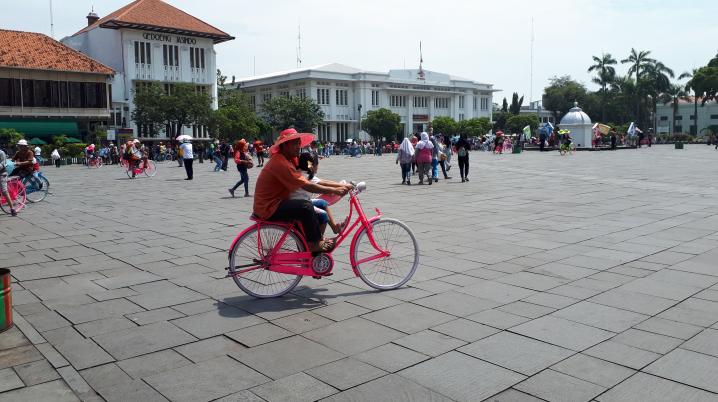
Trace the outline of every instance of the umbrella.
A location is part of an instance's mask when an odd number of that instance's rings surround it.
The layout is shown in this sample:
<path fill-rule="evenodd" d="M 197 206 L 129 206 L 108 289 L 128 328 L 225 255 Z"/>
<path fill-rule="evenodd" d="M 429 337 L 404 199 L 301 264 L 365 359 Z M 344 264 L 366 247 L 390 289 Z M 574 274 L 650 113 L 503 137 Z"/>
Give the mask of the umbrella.
<path fill-rule="evenodd" d="M 82 141 L 78 139 L 73 137 L 70 137 L 65 140 L 65 143 L 82 143 Z"/>
<path fill-rule="evenodd" d="M 28 141 L 29 144 L 34 145 L 44 145 L 48 144 L 44 141 L 36 137 L 35 137 Z"/>
<path fill-rule="evenodd" d="M 191 141 L 193 138 L 192 136 L 188 135 L 181 135 L 176 138 L 177 141 L 183 141 L 187 140 Z"/>

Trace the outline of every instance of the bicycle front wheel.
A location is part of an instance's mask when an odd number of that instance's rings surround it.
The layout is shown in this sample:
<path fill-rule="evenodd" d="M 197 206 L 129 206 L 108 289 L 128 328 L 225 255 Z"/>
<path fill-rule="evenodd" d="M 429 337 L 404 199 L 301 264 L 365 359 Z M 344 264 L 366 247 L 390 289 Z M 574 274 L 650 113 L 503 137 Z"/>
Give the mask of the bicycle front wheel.
<path fill-rule="evenodd" d="M 418 243 L 411 229 L 403 223 L 394 219 L 381 218 L 371 223 L 371 229 L 375 242 L 381 249 L 390 252 L 389 256 L 360 262 L 380 254 L 371 243 L 366 228 L 362 228 L 357 234 L 354 251 L 352 249 L 353 261 L 361 278 L 365 283 L 373 288 L 381 290 L 395 289 L 407 283 L 418 267 L 419 261 L 419 250 Z"/>
<path fill-rule="evenodd" d="M 9 179 L 7 184 L 8 188 L 8 192 L 12 200 L 13 207 L 17 213 L 18 212 L 23 209 L 26 203 L 26 192 L 25 187 L 20 179 L 14 178 Z M 11 209 L 8 201 L 4 195 L 0 194 L 0 209 L 6 213 L 10 213 Z"/>
<path fill-rule="evenodd" d="M 27 201 L 34 203 L 42 201 L 48 194 L 49 186 L 45 185 L 46 184 L 42 179 L 33 177 L 27 177 L 22 180 L 25 187 L 25 192 Z"/>
<path fill-rule="evenodd" d="M 248 294 L 258 298 L 268 298 L 281 296 L 292 290 L 301 280 L 301 275 L 294 275 L 274 272 L 261 264 L 268 256 L 269 252 L 276 247 L 287 229 L 279 225 L 263 224 L 261 226 L 255 225 L 248 231 L 241 236 L 230 251 L 229 258 L 229 271 L 238 287 Z M 305 251 L 305 246 L 297 234 L 289 232 L 277 250 L 284 252 L 300 252 Z M 261 237 L 261 247 L 258 241 Z"/>
<path fill-rule="evenodd" d="M 144 170 L 144 174 L 149 177 L 153 177 L 157 174 L 156 166 L 154 162 L 148 159 L 147 164 L 147 165 Z"/>

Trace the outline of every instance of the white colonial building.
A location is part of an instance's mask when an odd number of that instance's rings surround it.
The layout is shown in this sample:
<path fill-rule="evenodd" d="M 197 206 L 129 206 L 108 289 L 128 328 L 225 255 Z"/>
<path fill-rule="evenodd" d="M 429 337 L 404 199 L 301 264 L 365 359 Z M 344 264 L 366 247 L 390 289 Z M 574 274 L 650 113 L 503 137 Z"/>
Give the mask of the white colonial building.
<path fill-rule="evenodd" d="M 315 129 L 320 141 L 344 141 L 349 138 L 369 139 L 365 133 L 360 134 L 360 120 L 369 111 L 385 107 L 400 115 L 403 135 L 425 131 L 430 121 L 436 116 L 448 116 L 458 120 L 482 117 L 492 118 L 492 93 L 498 91 L 491 85 L 441 73 L 416 69 L 391 70 L 387 73 L 366 71 L 334 63 L 312 67 L 245 78 L 227 85 L 228 88 L 238 88 L 248 94 L 258 112 L 263 102 L 278 96 L 291 96 L 310 97 L 318 103 L 325 114 L 325 123 Z"/>
<path fill-rule="evenodd" d="M 674 110 L 673 103 L 663 104 L 658 104 L 656 109 L 657 127 L 657 133 L 684 133 L 701 136 L 706 136 L 708 127 L 718 125 L 718 103 L 715 101 L 710 101 L 701 107 L 702 99 L 698 98 L 697 113 L 697 120 L 696 117 L 696 110 L 693 97 L 683 99 L 679 99 L 677 103 L 676 115 L 673 116 Z"/>
<path fill-rule="evenodd" d="M 109 127 L 116 130 L 120 136 L 135 137 L 146 140 L 166 140 L 168 127 L 158 136 L 150 138 L 146 127 L 137 127 L 131 119 L 131 114 L 134 108 L 133 98 L 135 89 L 151 81 L 157 81 L 163 84 L 166 91 L 170 92 L 174 83 L 188 83 L 196 85 L 198 91 L 205 91 L 213 95 L 215 110 L 217 106 L 216 61 L 215 44 L 234 39 L 228 34 L 160 0 L 137 0 L 101 18 L 92 11 L 87 17 L 87 26 L 71 36 L 62 39 L 63 43 L 111 67 L 115 72 L 111 87 L 112 106 Z M 199 139 L 210 139 L 206 127 L 198 126 L 185 126 L 182 131 Z"/>

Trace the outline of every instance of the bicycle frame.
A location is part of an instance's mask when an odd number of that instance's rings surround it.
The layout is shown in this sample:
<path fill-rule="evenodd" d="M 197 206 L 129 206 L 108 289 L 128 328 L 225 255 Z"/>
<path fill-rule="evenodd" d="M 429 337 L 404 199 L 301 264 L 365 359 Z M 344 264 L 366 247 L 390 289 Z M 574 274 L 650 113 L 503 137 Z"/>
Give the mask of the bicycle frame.
<path fill-rule="evenodd" d="M 237 266 L 238 270 L 233 275 L 239 275 L 257 269 L 267 268 L 271 271 L 288 274 L 308 276 L 318 276 L 311 266 L 313 257 L 311 252 L 306 251 L 300 252 L 280 252 L 280 248 L 290 233 L 296 233 L 301 240 L 305 249 L 309 248 L 304 235 L 304 231 L 300 223 L 295 223 L 274 222 L 256 219 L 256 223 L 243 231 L 237 236 L 230 247 L 230 252 L 241 237 L 255 227 L 259 228 L 263 225 L 268 224 L 279 226 L 286 229 L 273 249 L 269 251 L 267 259 L 262 261 L 255 260 L 252 264 Z M 352 240 L 350 248 L 350 262 L 355 276 L 360 276 L 357 267 L 360 264 L 389 256 L 389 251 L 381 249 L 373 235 L 371 223 L 381 218 L 382 214 L 379 209 L 375 208 L 377 215 L 371 217 L 367 217 L 357 196 L 358 192 L 353 190 L 350 194 L 350 210 L 346 220 L 348 223 L 356 212 L 356 218 L 351 225 L 346 225 L 337 237 L 332 251 L 338 248 L 348 236 L 358 228 Z M 354 252 L 361 229 L 365 229 L 370 243 L 377 252 L 377 254 L 362 259 L 357 262 L 354 258 Z M 264 255 L 262 247 L 261 231 L 258 231 L 258 255 Z M 332 252 L 325 253 L 331 257 Z M 331 274 L 330 269 L 325 275 Z"/>

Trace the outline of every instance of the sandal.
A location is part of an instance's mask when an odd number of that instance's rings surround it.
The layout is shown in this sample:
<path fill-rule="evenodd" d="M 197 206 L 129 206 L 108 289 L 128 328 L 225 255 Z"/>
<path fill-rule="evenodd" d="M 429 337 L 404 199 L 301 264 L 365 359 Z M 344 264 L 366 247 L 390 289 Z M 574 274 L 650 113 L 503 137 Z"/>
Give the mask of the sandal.
<path fill-rule="evenodd" d="M 343 231 L 346 226 L 348 222 L 349 221 L 345 219 L 345 221 L 344 221 L 338 225 L 336 229 L 333 228 L 334 234 L 339 234 Z"/>

